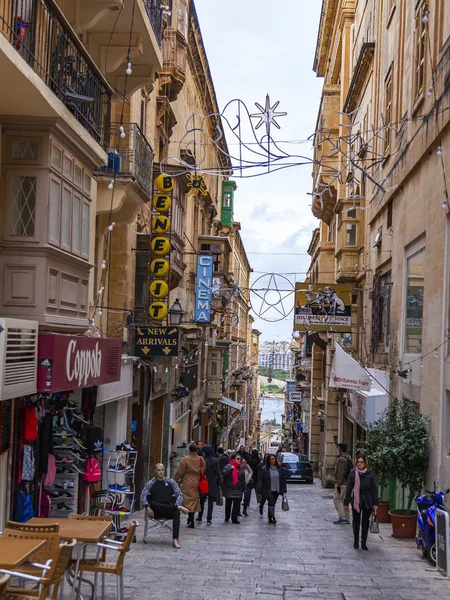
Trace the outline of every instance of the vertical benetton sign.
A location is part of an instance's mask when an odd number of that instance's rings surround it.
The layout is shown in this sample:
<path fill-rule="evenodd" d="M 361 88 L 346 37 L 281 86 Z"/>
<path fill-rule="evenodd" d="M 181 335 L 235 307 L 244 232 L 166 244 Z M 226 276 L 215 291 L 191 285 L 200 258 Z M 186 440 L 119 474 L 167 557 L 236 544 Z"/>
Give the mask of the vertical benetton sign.
<path fill-rule="evenodd" d="M 196 292 L 195 299 L 195 310 L 194 321 L 200 323 L 209 323 L 211 319 L 211 307 L 213 276 L 213 257 L 209 255 L 198 255 L 197 260 Z"/>

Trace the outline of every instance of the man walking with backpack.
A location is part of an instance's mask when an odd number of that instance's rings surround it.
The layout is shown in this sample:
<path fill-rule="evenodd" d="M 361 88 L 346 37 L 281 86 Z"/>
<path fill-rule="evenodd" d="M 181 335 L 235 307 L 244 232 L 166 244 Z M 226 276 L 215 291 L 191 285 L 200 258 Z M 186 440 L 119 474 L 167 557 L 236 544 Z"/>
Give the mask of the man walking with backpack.
<path fill-rule="evenodd" d="M 333 524 L 349 524 L 348 507 L 344 508 L 344 503 L 346 491 L 346 485 L 349 474 L 353 468 L 353 464 L 350 456 L 347 452 L 347 446 L 344 442 L 337 445 L 339 454 L 336 460 L 335 471 L 335 481 L 334 504 L 339 517 Z"/>

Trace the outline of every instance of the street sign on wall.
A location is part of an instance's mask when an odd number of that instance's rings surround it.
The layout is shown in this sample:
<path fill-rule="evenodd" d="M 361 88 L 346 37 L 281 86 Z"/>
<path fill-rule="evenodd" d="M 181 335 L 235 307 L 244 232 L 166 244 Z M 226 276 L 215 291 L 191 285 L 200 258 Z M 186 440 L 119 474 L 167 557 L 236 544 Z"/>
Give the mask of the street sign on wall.
<path fill-rule="evenodd" d="M 162 356 L 178 356 L 178 327 L 149 327 L 137 326 L 135 340 L 135 355 L 139 357 Z"/>
<path fill-rule="evenodd" d="M 295 391 L 291 391 L 289 394 L 289 401 L 292 402 L 301 402 L 303 398 L 302 392 Z"/>

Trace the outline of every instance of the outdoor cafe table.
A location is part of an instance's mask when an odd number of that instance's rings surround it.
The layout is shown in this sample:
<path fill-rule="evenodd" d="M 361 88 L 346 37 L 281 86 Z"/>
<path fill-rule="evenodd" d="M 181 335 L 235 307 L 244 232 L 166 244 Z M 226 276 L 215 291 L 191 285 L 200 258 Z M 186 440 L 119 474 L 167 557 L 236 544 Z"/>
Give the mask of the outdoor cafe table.
<path fill-rule="evenodd" d="M 5 537 L 0 537 L 0 569 L 14 570 L 23 563 L 37 550 L 45 543 L 45 540 L 33 539 L 25 539 Z"/>
<path fill-rule="evenodd" d="M 27 522 L 29 525 L 55 524 L 59 524 L 59 533 L 62 540 L 70 540 L 75 539 L 79 543 L 76 554 L 76 567 L 75 572 L 67 572 L 67 581 L 72 585 L 72 593 L 71 597 L 73 600 L 75 592 L 79 598 L 82 598 L 81 592 L 75 590 L 75 581 L 70 582 L 69 574 L 73 578 L 82 557 L 82 552 L 87 544 L 100 542 L 109 532 L 111 526 L 111 522 L 103 520 L 87 520 L 48 518 L 38 518 L 34 517 Z M 91 581 L 80 578 L 82 582 L 88 583 L 92 587 Z"/>
<path fill-rule="evenodd" d="M 40 525 L 59 524 L 59 532 L 61 539 L 68 541 L 75 539 L 80 543 L 99 543 L 109 532 L 111 523 L 104 520 L 82 520 L 59 518 L 42 518 L 32 517 L 27 523 L 31 525 Z"/>

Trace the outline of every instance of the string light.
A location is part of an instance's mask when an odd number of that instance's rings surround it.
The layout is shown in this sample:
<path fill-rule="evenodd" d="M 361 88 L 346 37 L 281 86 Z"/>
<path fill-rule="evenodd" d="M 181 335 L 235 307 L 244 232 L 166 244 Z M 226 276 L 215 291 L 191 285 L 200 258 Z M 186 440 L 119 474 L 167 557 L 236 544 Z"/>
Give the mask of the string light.
<path fill-rule="evenodd" d="M 109 186 L 107 186 L 109 190 L 112 190 L 114 187 L 114 180 L 112 179 L 108 185 Z"/>
<path fill-rule="evenodd" d="M 132 74 L 132 72 L 131 63 L 129 62 L 127 66 L 126 73 L 128 76 Z"/>
<path fill-rule="evenodd" d="M 427 92 L 426 95 L 429 98 L 431 98 L 433 94 L 433 89 L 434 88 L 430 87 Z"/>
<path fill-rule="evenodd" d="M 101 269 L 105 269 L 106 267 L 106 262 L 104 258 L 101 265 Z"/>
<path fill-rule="evenodd" d="M 100 317 L 103 313 L 101 309 L 98 310 L 98 314 Z"/>
<path fill-rule="evenodd" d="M 113 222 L 108 226 L 108 230 L 111 231 L 112 231 L 115 225 L 115 222 Z"/>
<path fill-rule="evenodd" d="M 437 152 L 436 153 L 438 157 L 441 157 L 442 155 L 442 150 L 441 146 L 438 146 Z"/>
<path fill-rule="evenodd" d="M 424 14 L 422 18 L 422 23 L 427 24 L 429 19 L 428 17 L 428 13 L 426 12 L 424 12 Z"/>
<path fill-rule="evenodd" d="M 120 136 L 122 139 L 126 137 L 126 136 L 123 125 L 120 125 L 119 129 L 120 133 Z"/>

